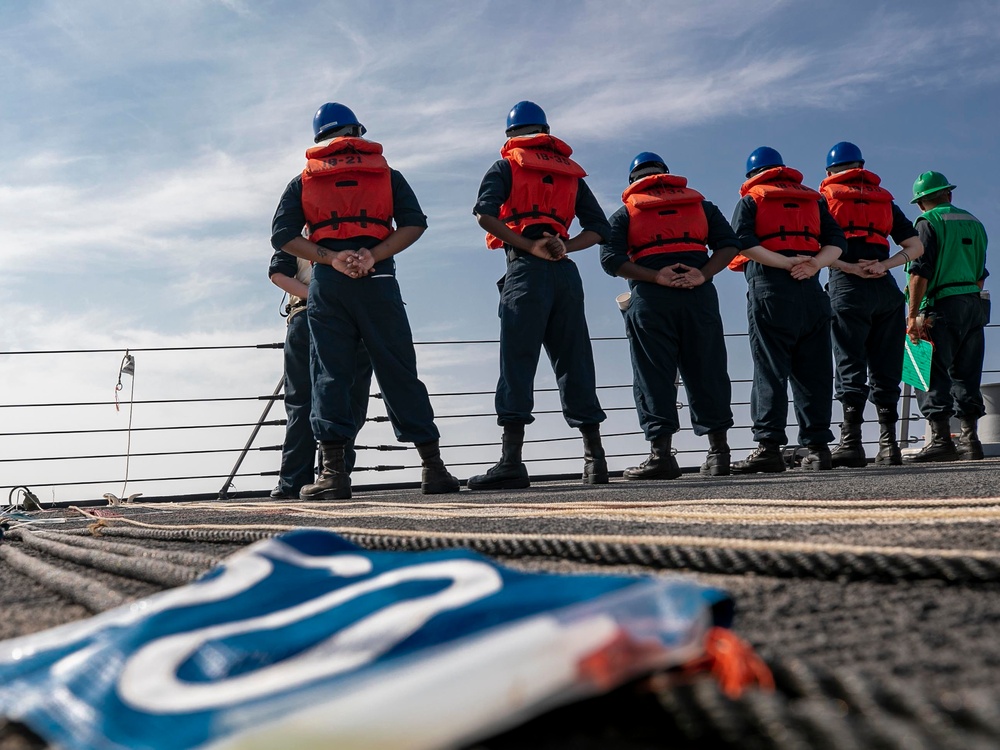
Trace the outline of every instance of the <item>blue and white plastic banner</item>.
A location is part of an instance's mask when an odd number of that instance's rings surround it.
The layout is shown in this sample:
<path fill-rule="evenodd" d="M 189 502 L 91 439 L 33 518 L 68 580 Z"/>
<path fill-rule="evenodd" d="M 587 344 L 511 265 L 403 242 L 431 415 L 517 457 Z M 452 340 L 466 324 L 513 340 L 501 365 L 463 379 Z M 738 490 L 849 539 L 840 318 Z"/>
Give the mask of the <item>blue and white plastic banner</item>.
<path fill-rule="evenodd" d="M 447 748 L 489 736 L 557 704 L 611 688 L 643 671 L 677 664 L 699 655 L 705 633 L 712 624 L 712 605 L 727 598 L 723 593 L 682 579 L 521 573 L 464 550 L 405 553 L 366 551 L 327 531 L 305 530 L 263 541 L 242 550 L 195 582 L 73 624 L 0 643 L 0 716 L 24 723 L 48 741 L 68 750 L 178 750 L 182 748 Z"/>

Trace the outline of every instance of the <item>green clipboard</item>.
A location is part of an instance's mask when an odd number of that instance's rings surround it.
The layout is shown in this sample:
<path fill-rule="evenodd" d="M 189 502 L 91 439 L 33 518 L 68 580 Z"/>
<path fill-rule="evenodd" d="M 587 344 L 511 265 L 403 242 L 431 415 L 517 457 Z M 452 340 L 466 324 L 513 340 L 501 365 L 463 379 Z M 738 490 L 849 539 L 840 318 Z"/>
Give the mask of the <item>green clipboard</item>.
<path fill-rule="evenodd" d="M 927 391 L 929 386 L 932 355 L 933 355 L 933 344 L 925 339 L 913 344 L 907 335 L 905 339 L 902 372 L 902 381 L 921 391 Z"/>

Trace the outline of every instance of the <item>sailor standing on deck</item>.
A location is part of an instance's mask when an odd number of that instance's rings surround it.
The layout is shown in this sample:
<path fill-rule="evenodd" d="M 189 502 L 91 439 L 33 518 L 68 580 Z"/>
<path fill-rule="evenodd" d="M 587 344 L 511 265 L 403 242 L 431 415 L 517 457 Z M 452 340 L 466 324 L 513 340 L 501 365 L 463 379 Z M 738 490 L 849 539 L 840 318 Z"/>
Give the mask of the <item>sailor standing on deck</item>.
<path fill-rule="evenodd" d="M 831 453 L 833 467 L 864 467 L 868 462 L 862 442 L 862 427 L 865 403 L 869 398 L 876 407 L 880 433 L 876 464 L 899 465 L 903 462 L 896 437 L 904 349 L 905 313 L 904 297 L 888 269 L 919 259 L 924 248 L 912 223 L 893 201 L 891 193 L 880 185 L 880 177 L 867 169 L 860 148 L 846 141 L 835 144 L 827 154 L 826 177 L 819 187 L 827 207 L 844 232 L 848 242 L 846 252 L 830 265 L 829 292 L 833 314 L 832 341 L 836 364 L 835 395 L 843 410 L 840 444 Z M 890 258 L 889 237 L 902 249 Z"/>
<path fill-rule="evenodd" d="M 980 388 L 985 350 L 984 326 L 988 323 L 988 303 L 980 295 L 987 273 L 986 266 L 987 236 L 983 224 L 970 213 L 951 204 L 954 187 L 941 172 L 928 171 L 921 174 L 913 184 L 913 200 L 923 212 L 914 223 L 925 249 L 924 255 L 909 264 L 907 332 L 912 340 L 929 337 L 934 343 L 929 388 L 917 393 L 918 404 L 930 427 L 931 439 L 925 447 L 910 459 L 915 462 L 951 461 L 961 459 L 981 460 L 985 456 L 977 431 L 978 419 L 986 413 Z M 961 432 L 957 448 L 951 436 L 949 423 L 953 414 L 961 419 Z"/>
<path fill-rule="evenodd" d="M 310 357 L 311 347 L 306 310 L 309 284 L 312 276 L 312 264 L 304 259 L 295 257 L 279 249 L 274 251 L 269 266 L 269 277 L 273 283 L 288 294 L 286 335 L 283 350 L 284 376 L 284 403 L 286 414 L 286 427 L 277 487 L 269 495 L 275 500 L 299 500 L 302 487 L 314 483 L 317 441 L 313 434 L 310 419 L 312 392 L 310 369 Z M 364 343 L 358 346 L 355 379 L 351 394 L 351 403 L 355 423 L 360 431 L 367 415 L 372 368 Z M 353 438 L 345 447 L 345 467 L 347 474 L 351 473 L 355 464 L 356 454 Z"/>
<path fill-rule="evenodd" d="M 350 396 L 356 380 L 358 346 L 362 341 L 369 354 L 398 441 L 415 443 L 422 461 L 422 492 L 429 495 L 459 491 L 459 483 L 446 469 L 440 457 L 439 438 L 427 390 L 418 378 L 411 332 L 395 276 L 394 255 L 412 245 L 426 229 L 426 218 L 403 175 L 387 166 L 380 144 L 362 138 L 366 130 L 348 106 L 327 102 L 313 117 L 316 146 L 307 150 L 305 170 L 290 182 L 281 198 L 272 223 L 272 246 L 314 263 L 308 298 L 307 312 L 312 344 L 312 428 L 321 448 L 321 473 L 316 482 L 301 489 L 302 499 L 345 499 L 351 497 L 351 483 L 345 467 L 345 448 L 358 431 Z"/>
<path fill-rule="evenodd" d="M 500 374 L 495 399 L 499 425 L 503 427 L 502 459 L 485 473 L 468 479 L 469 489 L 509 489 L 530 487 L 530 478 L 521 456 L 525 425 L 533 422 L 533 384 L 541 349 L 545 347 L 555 373 L 564 416 L 570 427 L 581 429 L 584 447 L 584 483 L 608 483 L 607 464 L 598 426 L 606 417 L 596 394 L 596 372 L 585 314 L 583 286 L 578 269 L 567 255 L 606 240 L 611 232 L 605 215 L 583 178 L 586 173 L 570 156 L 573 150 L 563 141 L 550 135 L 544 111 L 534 102 L 520 101 L 510 110 L 501 158 L 485 173 L 474 210 L 480 226 L 487 231 L 487 247 L 506 252 L 507 270 L 501 284 Z M 569 228 L 576 216 L 583 230 L 571 239 Z"/>
<path fill-rule="evenodd" d="M 744 249 L 730 267 L 744 270 L 747 284 L 749 338 L 754 367 L 750 406 L 754 435 L 759 447 L 744 460 L 733 464 L 733 473 L 780 472 L 786 468 L 779 448 L 787 443 L 788 385 L 790 380 L 799 429 L 799 442 L 809 450 L 802 462 L 803 468 L 818 470 L 831 469 L 829 444 L 834 436 L 830 430 L 833 374 L 830 331 L 831 304 L 816 275 L 840 256 L 846 246 L 844 234 L 822 202 L 820 194 L 802 184 L 802 172 L 785 166 L 781 156 L 774 148 L 760 147 L 748 156 L 740 203 L 736 205 L 731 223 Z"/>
<path fill-rule="evenodd" d="M 601 265 L 608 274 L 628 279 L 631 292 L 629 304 L 623 313 L 634 373 L 634 396 L 640 424 L 651 446 L 649 457 L 639 466 L 624 470 L 625 479 L 674 479 L 682 473 L 671 450 L 672 435 L 680 429 L 675 378 L 679 368 L 689 398 L 694 434 L 708 436 L 709 452 L 700 473 L 715 476 L 730 474 L 730 451 L 726 433 L 732 426 L 731 385 L 727 370 L 727 354 L 718 297 L 712 278 L 732 261 L 740 247 L 739 239 L 717 207 L 688 186 L 685 177 L 671 174 L 663 159 L 653 152 L 641 152 L 631 162 L 628 187 L 622 195 L 623 206 L 610 217 L 611 237 L 601 250 Z"/>

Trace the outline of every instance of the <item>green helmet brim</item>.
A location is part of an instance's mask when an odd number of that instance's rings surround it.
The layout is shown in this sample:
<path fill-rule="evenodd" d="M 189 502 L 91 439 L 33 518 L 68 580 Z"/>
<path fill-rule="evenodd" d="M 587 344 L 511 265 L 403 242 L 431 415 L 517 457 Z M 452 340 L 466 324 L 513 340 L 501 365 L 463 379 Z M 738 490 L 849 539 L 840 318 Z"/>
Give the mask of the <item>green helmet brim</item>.
<path fill-rule="evenodd" d="M 957 186 L 953 184 L 949 184 L 945 186 L 922 191 L 913 198 L 910 202 L 911 204 L 915 204 L 919 201 L 931 195 L 945 191 L 956 189 Z"/>

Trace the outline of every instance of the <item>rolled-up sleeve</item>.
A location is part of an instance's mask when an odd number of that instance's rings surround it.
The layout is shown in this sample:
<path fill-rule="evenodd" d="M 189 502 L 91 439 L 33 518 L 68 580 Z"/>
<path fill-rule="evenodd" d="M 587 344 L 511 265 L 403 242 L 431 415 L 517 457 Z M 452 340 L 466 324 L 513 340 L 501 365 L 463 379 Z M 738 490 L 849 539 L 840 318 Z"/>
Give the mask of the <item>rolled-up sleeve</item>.
<path fill-rule="evenodd" d="M 847 239 L 842 229 L 830 212 L 824 201 L 819 201 L 820 221 L 820 237 L 819 241 L 822 246 L 834 246 L 839 248 L 843 254 L 847 249 Z"/>
<path fill-rule="evenodd" d="M 600 262 L 604 271 L 611 276 L 617 276 L 620 268 L 625 262 L 629 261 L 627 241 L 630 219 L 627 208 L 623 206 L 614 213 L 609 221 L 610 231 L 608 239 L 601 245 L 600 256 Z"/>
<path fill-rule="evenodd" d="M 510 166 L 506 160 L 499 160 L 491 166 L 482 179 L 476 203 L 473 209 L 475 215 L 499 217 L 501 207 L 508 198 L 510 194 L 512 182 Z"/>
<path fill-rule="evenodd" d="M 583 178 L 580 177 L 576 200 L 575 209 L 577 218 L 583 231 L 592 231 L 598 234 L 603 242 L 609 241 L 611 234 L 611 227 L 603 210 Z"/>
<path fill-rule="evenodd" d="M 708 223 L 708 235 L 706 244 L 713 252 L 725 248 L 733 248 L 742 249 L 743 245 L 732 227 L 715 204 L 706 200 L 701 203 Z"/>
<path fill-rule="evenodd" d="M 744 250 L 760 245 L 760 241 L 755 232 L 756 226 L 756 204 L 751 196 L 745 196 L 735 206 L 731 221 L 731 225 Z"/>
<path fill-rule="evenodd" d="M 302 206 L 302 182 L 301 175 L 297 175 L 288 185 L 282 195 L 272 221 L 271 245 L 275 250 L 279 250 L 291 240 L 301 236 L 306 221 Z"/>
<path fill-rule="evenodd" d="M 298 259 L 294 256 L 280 249 L 276 249 L 273 253 L 269 264 L 268 273 L 269 278 L 276 274 L 281 274 L 293 278 L 297 277 L 298 269 Z"/>
<path fill-rule="evenodd" d="M 401 173 L 395 170 L 391 170 L 393 201 L 393 217 L 397 227 L 427 227 L 427 218 L 420 206 L 415 194 Z"/>

